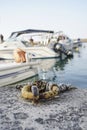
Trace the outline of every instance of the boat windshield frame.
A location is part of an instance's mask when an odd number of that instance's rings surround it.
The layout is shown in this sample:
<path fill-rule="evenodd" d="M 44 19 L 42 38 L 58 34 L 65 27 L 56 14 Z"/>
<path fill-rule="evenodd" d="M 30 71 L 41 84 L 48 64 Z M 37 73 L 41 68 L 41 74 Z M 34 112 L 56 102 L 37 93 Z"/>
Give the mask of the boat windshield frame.
<path fill-rule="evenodd" d="M 12 32 L 9 38 L 15 38 L 19 36 L 20 35 L 30 33 L 48 33 L 53 34 L 54 32 L 55 31 L 47 30 L 39 30 L 33 29 L 30 29 L 21 31 Z"/>

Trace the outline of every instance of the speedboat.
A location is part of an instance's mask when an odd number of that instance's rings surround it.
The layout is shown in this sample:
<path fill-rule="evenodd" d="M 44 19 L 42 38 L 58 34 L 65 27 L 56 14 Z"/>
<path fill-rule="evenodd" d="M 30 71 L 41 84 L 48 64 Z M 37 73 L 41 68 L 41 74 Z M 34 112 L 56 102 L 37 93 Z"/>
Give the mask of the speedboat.
<path fill-rule="evenodd" d="M 28 29 L 30 30 L 25 30 L 21 31 L 13 32 L 9 38 L 4 42 L 0 45 L 0 58 L 7 59 L 13 59 L 13 53 L 14 49 L 19 48 L 24 49 L 27 53 L 32 59 L 49 58 L 56 58 L 62 56 L 68 57 L 66 56 L 68 56 L 70 51 L 72 51 L 72 47 L 71 49 L 70 44 L 64 44 L 66 45 L 59 43 L 61 44 L 56 44 L 58 43 L 57 39 L 53 41 L 51 40 L 55 39 L 55 35 L 54 31 L 44 30 L 38 30 Z"/>
<path fill-rule="evenodd" d="M 80 39 L 79 38 L 75 40 L 73 40 L 73 46 L 74 48 L 78 48 L 78 47 L 82 46 L 82 43 Z"/>
<path fill-rule="evenodd" d="M 15 83 L 21 81 L 25 79 L 30 78 L 37 75 L 38 73 L 36 66 L 40 63 L 36 62 L 32 62 L 34 61 L 31 62 L 19 63 L 14 62 L 10 63 L 3 63 L 3 61 L 0 65 L 0 87 Z"/>

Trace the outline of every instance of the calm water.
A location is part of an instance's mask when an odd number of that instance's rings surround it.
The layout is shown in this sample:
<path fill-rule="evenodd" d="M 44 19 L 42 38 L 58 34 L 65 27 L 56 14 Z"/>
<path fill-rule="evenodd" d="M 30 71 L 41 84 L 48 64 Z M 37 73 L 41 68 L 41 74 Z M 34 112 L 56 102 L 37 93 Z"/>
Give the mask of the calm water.
<path fill-rule="evenodd" d="M 36 80 L 42 79 L 56 83 L 65 83 L 65 84 L 69 83 L 74 86 L 82 88 L 87 88 L 87 43 L 83 43 L 82 47 L 79 48 L 79 52 L 74 52 L 74 57 L 70 59 L 66 59 L 62 60 L 58 59 L 47 59 L 41 60 L 41 65 L 37 67 L 38 71 L 38 76 L 30 79 L 25 80 L 22 82 L 26 82 Z"/>
<path fill-rule="evenodd" d="M 42 62 L 45 61 L 44 63 L 43 62 L 43 67 L 40 68 L 39 66 L 39 76 L 35 78 L 40 79 L 44 79 L 50 81 L 52 81 L 56 83 L 66 83 L 64 84 L 68 83 L 72 84 L 74 86 L 82 88 L 87 88 L 87 43 L 83 43 L 82 47 L 79 48 L 79 52 L 74 52 L 74 57 L 72 59 L 68 59 L 60 60 L 56 59 L 42 60 Z M 46 66 L 46 68 L 44 64 L 45 62 Z M 47 67 L 48 64 L 49 67 Z"/>

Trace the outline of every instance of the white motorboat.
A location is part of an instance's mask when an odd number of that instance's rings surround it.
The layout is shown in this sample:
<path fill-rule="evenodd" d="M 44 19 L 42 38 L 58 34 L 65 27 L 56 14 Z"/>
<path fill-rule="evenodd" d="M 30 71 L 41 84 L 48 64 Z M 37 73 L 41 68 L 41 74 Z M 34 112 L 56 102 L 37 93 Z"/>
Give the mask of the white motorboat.
<path fill-rule="evenodd" d="M 82 46 L 82 43 L 80 39 L 79 38 L 75 40 L 73 40 L 73 46 L 74 48 L 78 48 L 78 47 Z"/>
<path fill-rule="evenodd" d="M 70 45 L 71 44 L 66 44 L 64 45 L 60 43 L 61 44 L 57 44 L 57 39 L 53 41 L 51 40 L 55 39 L 55 35 L 54 31 L 42 30 L 34 30 L 31 29 L 22 31 L 14 32 L 13 32 L 9 38 L 4 42 L 0 46 L 0 58 L 3 59 L 1 58 L 5 59 L 3 58 L 9 59 L 13 59 L 13 53 L 14 49 L 19 48 L 24 49 L 31 58 L 32 56 L 32 59 L 47 58 L 55 58 L 60 56 L 63 55 L 66 57 L 66 56 L 70 54 L 68 52 L 72 51 L 72 49 Z"/>
<path fill-rule="evenodd" d="M 25 79 L 30 78 L 38 74 L 37 68 L 36 65 L 40 64 L 37 62 L 31 62 L 21 63 L 17 63 L 13 62 L 15 63 L 1 63 L 0 66 L 0 87 L 3 86 L 4 86 L 18 82 Z"/>

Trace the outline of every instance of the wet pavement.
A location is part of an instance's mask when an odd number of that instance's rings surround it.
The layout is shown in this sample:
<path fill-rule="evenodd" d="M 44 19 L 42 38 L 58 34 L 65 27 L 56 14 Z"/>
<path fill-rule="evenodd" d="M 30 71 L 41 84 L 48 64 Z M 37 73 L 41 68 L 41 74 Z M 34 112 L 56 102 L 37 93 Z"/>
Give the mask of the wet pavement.
<path fill-rule="evenodd" d="M 33 104 L 28 100 L 26 100 L 21 97 L 21 93 L 19 89 L 18 91 L 15 86 L 10 87 L 8 86 L 4 87 L 0 87 L 0 130 L 87 130 L 87 89 L 77 89 L 66 92 L 63 93 L 59 95 L 59 97 L 45 101 L 41 101 L 37 104 Z"/>

